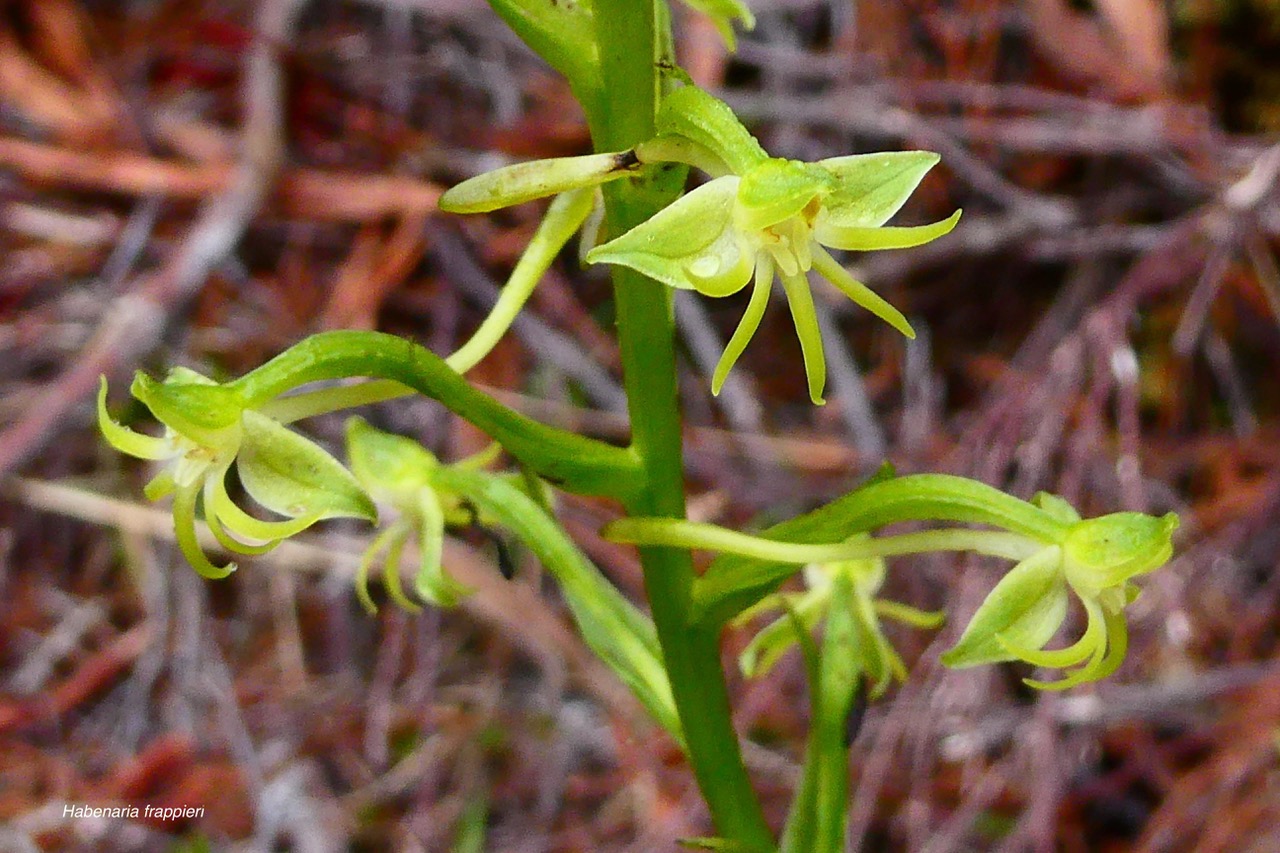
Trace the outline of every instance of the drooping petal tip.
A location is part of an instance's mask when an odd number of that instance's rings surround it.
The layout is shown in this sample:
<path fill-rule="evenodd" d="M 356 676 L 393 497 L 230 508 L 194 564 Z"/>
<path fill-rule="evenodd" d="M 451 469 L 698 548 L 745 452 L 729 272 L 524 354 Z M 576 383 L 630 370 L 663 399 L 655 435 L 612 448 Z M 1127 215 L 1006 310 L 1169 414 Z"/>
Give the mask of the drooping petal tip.
<path fill-rule="evenodd" d="M 117 451 L 136 458 L 151 460 L 161 460 L 172 454 L 167 442 L 162 439 L 137 433 L 121 425 L 112 419 L 106 409 L 108 383 L 105 376 L 101 376 L 97 401 L 97 417 L 99 430 L 107 442 Z"/>

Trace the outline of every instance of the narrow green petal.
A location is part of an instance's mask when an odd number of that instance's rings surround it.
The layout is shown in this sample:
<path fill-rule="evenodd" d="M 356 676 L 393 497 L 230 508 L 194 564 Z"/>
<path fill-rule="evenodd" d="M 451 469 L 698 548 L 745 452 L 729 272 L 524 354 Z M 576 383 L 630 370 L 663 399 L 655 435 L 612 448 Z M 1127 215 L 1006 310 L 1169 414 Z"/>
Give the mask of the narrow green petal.
<path fill-rule="evenodd" d="M 247 543 L 231 535 L 225 528 L 216 511 L 217 504 L 216 497 L 217 485 L 225 476 L 227 468 L 223 468 L 204 480 L 202 491 L 203 502 L 206 523 L 217 540 L 228 551 L 250 555 L 260 555 L 268 552 L 278 545 L 280 540 L 276 539 L 260 543 Z"/>
<path fill-rule="evenodd" d="M 445 212 L 462 214 L 485 212 L 576 189 L 591 187 L 632 174 L 639 163 L 632 151 L 540 160 L 516 164 L 478 175 L 451 188 L 440 197 L 439 206 Z"/>
<path fill-rule="evenodd" d="M 255 556 L 267 553 L 275 548 L 281 540 L 274 540 L 261 544 L 251 544 L 245 543 L 228 533 L 216 514 L 206 513 L 205 520 L 207 525 L 215 538 L 227 551 Z M 206 498 L 205 507 L 209 506 Z"/>
<path fill-rule="evenodd" d="M 825 404 L 822 394 L 826 379 L 826 365 L 820 331 L 810 289 L 807 281 L 802 275 L 782 277 L 784 289 L 801 346 L 811 400 L 816 406 Z"/>
<path fill-rule="evenodd" d="M 415 590 L 421 598 L 441 607 L 452 607 L 473 590 L 457 582 L 444 571 L 442 563 L 445 528 L 445 518 L 439 498 L 431 488 L 425 488 L 420 491 L 418 508 L 421 514 L 420 541 L 420 567 L 415 579 Z"/>
<path fill-rule="evenodd" d="M 745 349 L 748 343 L 757 330 L 768 304 L 771 293 L 774 274 L 772 260 L 765 254 L 759 259 L 755 273 L 755 281 L 749 302 L 738 324 L 714 370 L 711 387 L 713 395 L 719 394 L 731 370 Z"/>
<path fill-rule="evenodd" d="M 374 558 L 374 549 L 371 545 L 363 554 L 355 574 L 354 581 L 356 596 L 364 610 L 371 616 L 376 615 L 378 607 L 373 600 L 368 588 L 370 567 Z"/>
<path fill-rule="evenodd" d="M 293 536 L 320 520 L 320 515 L 313 513 L 285 521 L 265 521 L 252 516 L 239 507 L 229 496 L 225 482 L 225 468 L 224 475 L 211 478 L 212 489 L 205 493 L 212 498 L 212 505 L 205 508 L 207 512 L 218 517 L 221 524 L 236 536 L 261 542 L 278 542 Z"/>
<path fill-rule="evenodd" d="M 896 650 L 885 640 L 882 645 L 880 650 L 883 660 L 883 671 L 875 676 L 869 696 L 873 700 L 882 697 L 894 680 L 905 682 L 909 675 L 906 665 Z"/>
<path fill-rule="evenodd" d="M 1127 625 L 1123 613 L 1109 613 L 1105 615 L 1107 636 L 1107 654 L 1096 669 L 1090 674 L 1092 679 L 1101 679 L 1109 677 L 1120 667 L 1127 653 L 1128 643 L 1128 634 Z"/>
<path fill-rule="evenodd" d="M 1049 690 L 1063 690 L 1084 683 L 1100 680 L 1114 674 L 1121 664 L 1127 652 L 1128 640 L 1127 624 L 1122 613 L 1105 613 L 1105 638 L 1099 645 L 1090 661 L 1085 665 L 1071 673 L 1064 679 L 1049 682 L 1030 679 L 1024 679 L 1024 683 L 1036 689 Z"/>
<path fill-rule="evenodd" d="M 807 632 L 812 631 L 825 611 L 828 596 L 805 593 L 798 596 L 772 597 L 774 605 L 786 608 L 788 612 L 763 628 L 757 633 L 739 655 L 739 667 L 744 676 L 750 678 L 761 677 L 767 674 L 788 650 L 800 640 L 796 630 L 797 624 Z"/>
<path fill-rule="evenodd" d="M 1080 684 L 1097 680 L 1096 673 L 1106 654 L 1106 645 L 1104 644 L 1095 649 L 1091 659 L 1082 666 L 1070 672 L 1062 679 L 1048 681 L 1030 678 L 1024 678 L 1023 683 L 1030 687 L 1040 690 L 1053 691 L 1065 690 Z"/>
<path fill-rule="evenodd" d="M 900 670 L 905 674 L 905 668 L 883 632 L 873 600 L 864 592 L 852 593 L 856 598 L 849 606 L 854 619 L 854 627 L 858 644 L 858 654 L 861 659 L 862 667 L 872 682 L 870 698 L 881 697 Z M 848 588 L 852 589 L 852 578 L 842 572 L 838 577 L 844 577 Z"/>
<path fill-rule="evenodd" d="M 583 188 L 559 194 L 552 202 L 539 227 L 530 241 L 485 319 L 469 339 L 444 361 L 459 373 L 465 373 L 487 356 L 512 324 L 539 282 L 566 243 L 585 221 L 593 208 L 595 188 Z"/>
<path fill-rule="evenodd" d="M 809 591 L 802 592 L 781 592 L 766 596 L 759 601 L 735 615 L 730 623 L 735 627 L 743 627 L 759 616 L 789 607 L 795 607 L 805 596 L 810 595 Z"/>
<path fill-rule="evenodd" d="M 880 615 L 913 627 L 923 629 L 937 629 L 946 622 L 946 611 L 925 611 L 897 602 L 880 599 L 874 602 L 875 611 Z"/>
<path fill-rule="evenodd" d="M 813 266 L 816 271 L 840 290 L 854 302 L 889 324 L 909 339 L 914 339 L 916 335 L 912 327 L 900 311 L 864 284 L 856 280 L 827 251 L 816 244 L 813 248 Z"/>
<path fill-rule="evenodd" d="M 197 572 L 207 579 L 222 579 L 235 571 L 237 565 L 233 562 L 221 567 L 215 565 L 206 557 L 199 543 L 195 525 L 195 514 L 197 498 L 201 488 L 197 483 L 180 489 L 175 494 L 173 509 L 173 517 L 176 540 L 183 555 Z"/>
<path fill-rule="evenodd" d="M 364 609 L 371 615 L 375 615 L 378 609 L 369 592 L 369 575 L 372 564 L 378 554 L 382 551 L 387 540 L 397 531 L 397 527 L 393 525 L 377 535 L 363 553 L 355 574 L 354 580 L 356 595 Z"/>
<path fill-rule="evenodd" d="M 845 250 L 867 251 L 911 248 L 928 243 L 949 233 L 960 219 L 961 211 L 957 210 L 953 215 L 944 220 L 927 225 L 904 227 L 890 226 L 870 227 L 837 225 L 820 216 L 814 227 L 814 238 L 823 245 Z"/>
<path fill-rule="evenodd" d="M 739 178 L 730 176 L 716 179 L 697 188 L 628 232 L 590 251 L 587 255 L 589 263 L 609 263 L 628 267 L 672 287 L 695 290 L 712 297 L 728 296 L 748 284 L 756 262 L 756 253 L 733 224 L 733 211 Z"/>
<path fill-rule="evenodd" d="M 173 447 L 163 439 L 138 433 L 119 424 L 110 417 L 106 408 L 108 385 L 106 377 L 102 375 L 97 400 L 97 413 L 99 429 L 106 441 L 118 451 L 137 458 L 152 460 L 165 459 L 173 454 Z"/>
<path fill-rule="evenodd" d="M 396 604 L 404 610 L 410 612 L 418 612 L 422 609 L 420 605 L 409 598 L 403 590 L 400 568 L 402 553 L 410 532 L 406 523 L 399 522 L 388 531 L 394 534 L 390 537 L 384 567 L 384 583 L 389 595 Z"/>
<path fill-rule="evenodd" d="M 176 482 L 170 470 L 166 469 L 161 471 L 144 485 L 143 491 L 144 495 L 148 500 L 157 501 L 174 493 L 177 488 Z"/>
<path fill-rule="evenodd" d="M 1074 643 L 1062 649 L 1050 650 L 1038 650 L 1020 646 L 1001 635 L 997 635 L 996 639 L 1009 654 L 1018 659 L 1036 666 L 1051 668 L 1064 668 L 1076 665 L 1106 646 L 1106 632 L 1102 607 L 1092 599 L 1081 600 L 1087 612 L 1087 627 L 1079 639 Z"/>

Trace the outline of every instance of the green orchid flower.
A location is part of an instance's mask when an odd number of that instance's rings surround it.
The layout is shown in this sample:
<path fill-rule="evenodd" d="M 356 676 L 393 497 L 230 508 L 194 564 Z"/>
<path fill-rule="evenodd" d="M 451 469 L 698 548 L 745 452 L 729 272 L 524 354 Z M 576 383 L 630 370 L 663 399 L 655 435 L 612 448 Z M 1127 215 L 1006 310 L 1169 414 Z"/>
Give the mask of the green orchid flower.
<path fill-rule="evenodd" d="M 960 211 L 939 222 L 919 227 L 884 227 L 940 158 L 931 152 L 913 151 L 844 156 L 808 163 L 769 157 L 726 105 L 698 88 L 687 85 L 666 97 L 658 117 L 658 137 L 635 148 L 640 162 L 684 162 L 714 177 L 640 225 L 587 253 L 588 262 L 625 265 L 669 286 L 719 298 L 738 292 L 754 279 L 750 302 L 713 374 L 712 391 L 717 393 L 762 320 L 775 277 L 780 277 L 801 344 L 811 400 L 821 405 L 826 369 L 820 334 L 807 275 L 812 269 L 853 300 L 910 338 L 915 334 L 902 313 L 852 276 L 825 248 L 860 251 L 914 247 L 950 233 L 959 219 Z"/>
<path fill-rule="evenodd" d="M 1119 667 L 1127 651 L 1128 631 L 1122 610 L 1139 596 L 1131 579 L 1158 569 L 1172 557 L 1172 535 L 1179 522 L 1172 512 L 1160 518 L 1133 512 L 1122 512 L 1082 521 L 1076 515 L 1062 543 L 1045 546 L 1016 565 L 994 588 L 975 613 L 955 646 L 943 654 L 942 662 L 955 668 L 1015 660 L 1046 668 L 1075 668 L 1057 681 L 1023 679 L 1030 687 L 1058 690 L 1108 677 Z M 1064 648 L 1050 650 L 1043 648 L 1066 621 L 1070 596 L 1074 594 L 1086 611 L 1086 626 L 1080 638 Z M 1056 510 L 1071 509 L 1052 496 L 1043 496 L 1057 502 Z"/>
<path fill-rule="evenodd" d="M 165 426 L 159 437 L 137 433 L 112 420 L 106 409 L 107 383 L 103 377 L 98 396 L 98 424 L 103 436 L 116 450 L 131 456 L 163 463 L 160 472 L 145 486 L 145 496 L 154 501 L 172 494 L 175 537 L 184 556 L 199 573 L 208 578 L 223 578 L 237 568 L 234 562 L 218 567 L 205 555 L 198 542 L 195 521 L 198 506 L 202 504 L 206 522 L 217 541 L 231 553 L 260 554 L 320 520 L 341 517 L 376 520 L 376 508 L 349 472 L 322 448 L 248 406 L 239 394 L 193 371 L 177 368 L 162 382 L 138 372 L 130 391 Z M 242 488 L 256 503 L 288 520 L 268 521 L 255 517 L 236 504 L 227 491 L 226 476 L 234 463 Z"/>
<path fill-rule="evenodd" d="M 869 662 L 866 669 L 881 685 L 896 668 L 885 646 L 874 639 L 872 612 L 920 625 L 920 613 L 871 598 L 880 585 L 881 558 L 944 551 L 966 551 L 1017 561 L 974 614 L 955 646 L 942 655 L 942 662 L 955 669 L 1014 660 L 1069 672 L 1059 681 L 1026 680 L 1033 687 L 1059 690 L 1108 676 L 1120 665 L 1128 647 L 1124 610 L 1139 594 L 1133 579 L 1156 570 L 1172 557 L 1172 535 L 1179 523 L 1173 512 L 1160 517 L 1126 511 L 1085 520 L 1063 499 L 1043 492 L 1027 503 L 975 482 L 943 475 L 914 475 L 875 481 L 849 494 L 842 501 L 754 536 L 703 523 L 677 519 L 631 517 L 612 521 L 601 533 L 611 541 L 643 545 L 708 549 L 733 558 L 714 562 L 695 584 L 694 600 L 703 602 L 700 612 L 708 614 L 708 603 L 782 581 L 797 565 L 819 564 L 823 571 L 853 572 L 860 603 L 861 654 Z M 822 576 L 806 571 L 809 591 L 783 595 L 781 600 L 806 628 L 816 624 L 831 604 Z M 743 655 L 744 672 L 769 667 L 795 633 L 779 623 L 766 628 Z M 1044 648 L 1065 624 L 1072 595 L 1081 602 L 1088 621 L 1079 640 L 1061 649 Z M 868 527 L 923 520 L 953 521 L 999 528 L 948 527 L 882 536 L 867 536 Z M 856 534 L 828 545 L 815 541 L 847 525 L 863 528 Z"/>
<path fill-rule="evenodd" d="M 726 104 L 692 85 L 667 94 L 657 118 L 658 135 L 631 150 L 519 163 L 474 177 L 448 190 L 439 201 L 443 211 L 458 213 L 484 212 L 552 195 L 559 196 L 543 228 L 555 237 L 544 241 L 556 251 L 587 220 L 591 206 L 586 200 L 600 185 L 636 175 L 645 164 L 676 163 L 695 166 L 713 178 L 635 228 L 585 253 L 587 262 L 625 265 L 669 286 L 715 297 L 733 295 L 755 279 L 750 301 L 713 374 L 712 389 L 716 395 L 762 320 L 775 277 L 781 280 L 801 344 L 811 400 L 821 405 L 827 367 L 807 273 L 813 270 L 854 301 L 911 338 L 915 333 L 902 313 L 846 271 L 826 248 L 862 251 L 916 247 L 950 233 L 960 218 L 960 210 L 941 222 L 915 227 L 885 226 L 940 158 L 932 152 L 910 151 L 845 156 L 808 163 L 769 157 Z M 524 275 L 495 325 L 507 326 L 552 256 L 543 249 L 536 275 Z"/>
<path fill-rule="evenodd" d="M 380 533 L 366 551 L 357 573 L 356 588 L 360 601 L 371 614 L 377 610 L 368 590 L 368 575 L 375 560 L 385 551 L 383 563 L 384 584 L 391 598 L 404 609 L 417 611 L 420 607 L 404 594 L 399 575 L 400 556 L 406 543 L 416 535 L 420 565 L 414 581 L 414 591 L 423 600 L 440 607 L 452 607 L 472 591 L 447 574 L 443 566 L 443 544 L 446 527 L 465 525 L 477 520 L 475 510 L 457 493 L 441 485 L 437 476 L 443 467 L 436 456 L 413 440 L 378 430 L 357 416 L 346 421 L 348 456 L 354 476 L 378 502 L 391 506 L 399 516 Z M 464 471 L 480 470 L 492 462 L 501 448 L 495 446 L 448 467 Z"/>
<path fill-rule="evenodd" d="M 839 587 L 850 590 L 851 600 L 848 609 L 852 615 L 853 626 L 848 647 L 840 652 L 856 658 L 858 667 L 872 682 L 871 697 L 876 698 L 883 694 L 893 679 L 905 680 L 907 671 L 904 663 L 883 632 L 879 619 L 888 618 L 919 628 L 937 628 L 946 618 L 941 612 L 928 612 L 876 597 L 885 579 L 885 562 L 882 557 L 807 564 L 803 571 L 806 591 L 775 594 L 737 615 L 733 624 L 742 625 L 764 613 L 782 609 L 788 611 L 757 633 L 739 656 L 740 670 L 749 678 L 765 675 L 787 651 L 798 643 L 797 627 L 812 632 L 834 606 L 832 595 Z M 864 533 L 848 541 L 869 539 Z M 847 584 L 835 582 L 838 576 L 847 579 Z"/>

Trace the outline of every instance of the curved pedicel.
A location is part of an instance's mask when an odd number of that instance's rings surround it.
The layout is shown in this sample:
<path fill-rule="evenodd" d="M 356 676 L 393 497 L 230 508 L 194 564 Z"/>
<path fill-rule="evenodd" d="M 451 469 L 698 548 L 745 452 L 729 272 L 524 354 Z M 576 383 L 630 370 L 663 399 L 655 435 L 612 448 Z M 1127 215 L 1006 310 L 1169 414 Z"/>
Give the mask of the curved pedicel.
<path fill-rule="evenodd" d="M 759 538 L 782 542 L 815 544 L 840 542 L 855 533 L 872 531 L 896 522 L 930 520 L 988 525 L 1046 544 L 1062 540 L 1070 525 L 1045 510 L 979 482 L 951 475 L 919 474 L 871 482 L 825 506 L 762 531 Z M 695 584 L 690 621 L 715 624 L 726 620 L 753 603 L 796 570 L 794 563 L 727 555 L 717 558 Z"/>
<path fill-rule="evenodd" d="M 642 488 L 642 472 L 632 451 L 542 424 L 514 411 L 488 395 L 472 387 L 440 357 L 413 342 L 379 332 L 339 331 L 317 334 L 297 344 L 250 373 L 229 384 L 252 405 L 260 405 L 307 383 L 360 376 L 395 381 L 434 399 L 488 434 L 513 456 L 553 484 L 570 491 L 625 499 Z"/>

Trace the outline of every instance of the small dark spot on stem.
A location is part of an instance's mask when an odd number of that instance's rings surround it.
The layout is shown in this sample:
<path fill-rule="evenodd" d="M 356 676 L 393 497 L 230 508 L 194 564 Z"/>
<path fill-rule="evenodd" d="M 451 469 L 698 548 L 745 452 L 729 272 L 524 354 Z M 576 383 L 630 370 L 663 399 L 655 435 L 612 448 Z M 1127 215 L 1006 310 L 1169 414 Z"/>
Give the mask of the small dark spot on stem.
<path fill-rule="evenodd" d="M 615 162 L 614 171 L 621 171 L 630 170 L 640 165 L 640 162 L 633 148 L 615 155 Z"/>

